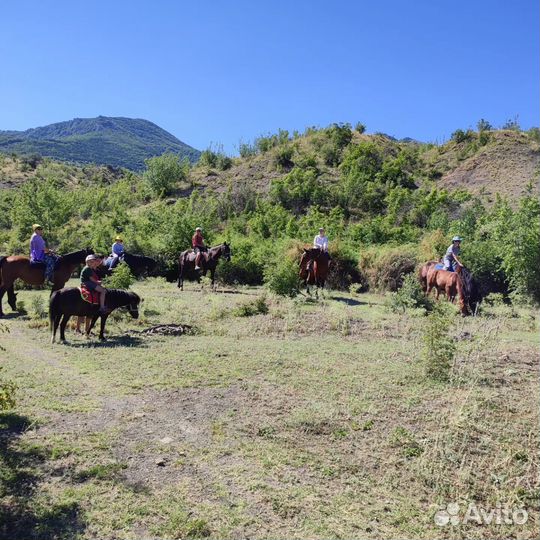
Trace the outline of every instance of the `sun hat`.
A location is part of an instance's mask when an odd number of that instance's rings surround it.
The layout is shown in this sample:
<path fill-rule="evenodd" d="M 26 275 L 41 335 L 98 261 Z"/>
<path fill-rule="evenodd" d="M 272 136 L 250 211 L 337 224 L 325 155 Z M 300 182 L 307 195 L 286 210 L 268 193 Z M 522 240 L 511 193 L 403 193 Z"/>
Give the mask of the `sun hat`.
<path fill-rule="evenodd" d="M 99 256 L 94 254 L 89 254 L 91 255 L 86 256 L 85 261 L 87 263 L 90 261 L 95 260 L 99 260 L 100 258 Z"/>
<path fill-rule="evenodd" d="M 38 229 L 42 229 L 43 227 L 39 224 L 33 224 L 32 226 L 32 230 L 34 231 Z"/>
<path fill-rule="evenodd" d="M 115 241 L 123 241 L 123 238 L 120 236 L 116 236 L 115 239 Z"/>
<path fill-rule="evenodd" d="M 458 236 L 454 236 L 452 239 L 452 242 L 458 241 L 462 241 L 462 238 Z"/>
<path fill-rule="evenodd" d="M 202 230 L 201 227 L 196 227 L 195 231 L 196 230 L 197 231 L 201 231 Z"/>

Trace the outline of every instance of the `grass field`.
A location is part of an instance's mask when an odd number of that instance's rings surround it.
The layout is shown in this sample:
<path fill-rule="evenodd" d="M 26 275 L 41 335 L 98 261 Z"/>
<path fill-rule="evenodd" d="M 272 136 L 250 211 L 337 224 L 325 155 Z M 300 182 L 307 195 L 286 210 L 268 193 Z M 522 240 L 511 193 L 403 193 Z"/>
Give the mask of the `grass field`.
<path fill-rule="evenodd" d="M 69 332 L 67 345 L 51 344 L 46 319 L 39 319 L 39 296 L 46 305 L 47 291 L 19 291 L 30 316 L 7 317 L 2 323 L 8 331 L 0 333 L 2 376 L 18 383 L 16 410 L 0 413 L 0 537 L 12 540 L 34 538 L 166 539 L 175 538 L 537 538 L 539 530 L 538 437 L 538 315 L 529 308 L 487 307 L 479 318 L 453 318 L 450 332 L 458 350 L 449 383 L 434 382 L 425 376 L 422 355 L 426 317 L 416 313 L 394 314 L 387 309 L 384 296 L 328 291 L 320 301 L 267 297 L 268 313 L 242 318 L 239 307 L 265 294 L 261 288 L 241 288 L 214 293 L 202 292 L 192 283 L 185 292 L 157 278 L 132 286 L 144 298 L 139 321 L 120 314 L 109 321 L 107 342 L 90 341 Z M 436 525 L 436 513 L 457 502 L 461 518 L 471 502 L 483 511 L 496 511 L 491 521 Z M 143 335 L 137 332 L 158 323 L 192 324 L 194 333 L 180 336 Z M 496 518 L 507 509 L 526 508 L 528 520 L 521 525 Z"/>

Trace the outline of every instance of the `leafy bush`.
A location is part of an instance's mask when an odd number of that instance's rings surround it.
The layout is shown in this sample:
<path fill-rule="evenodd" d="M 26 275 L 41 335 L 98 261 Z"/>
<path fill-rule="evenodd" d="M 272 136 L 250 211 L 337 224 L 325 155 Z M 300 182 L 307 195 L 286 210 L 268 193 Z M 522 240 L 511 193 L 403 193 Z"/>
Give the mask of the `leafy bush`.
<path fill-rule="evenodd" d="M 293 148 L 289 145 L 284 145 L 277 148 L 275 155 L 275 160 L 276 168 L 280 171 L 287 169 L 293 166 L 294 164 L 292 160 L 293 152 Z"/>
<path fill-rule="evenodd" d="M 449 334 L 451 322 L 446 308 L 446 304 L 438 303 L 428 317 L 423 336 L 424 345 L 423 356 L 425 371 L 426 375 L 430 378 L 439 381 L 447 381 L 450 377 L 452 365 L 456 352 L 456 346 Z"/>
<path fill-rule="evenodd" d="M 418 263 L 416 247 L 408 245 L 383 247 L 379 246 L 364 249 L 360 252 L 359 261 L 359 268 L 362 275 L 365 279 L 370 288 L 381 290 L 397 291 L 402 285 L 405 274 L 414 272 Z"/>
<path fill-rule="evenodd" d="M 266 266 L 264 270 L 264 282 L 269 290 L 279 295 L 293 298 L 299 293 L 299 285 L 298 266 L 297 262 L 287 257 L 284 257 Z"/>
<path fill-rule="evenodd" d="M 121 262 L 113 271 L 111 275 L 106 277 L 103 281 L 103 285 L 108 288 L 123 289 L 129 289 L 129 288 L 135 280 L 135 278 L 131 272 L 129 266 L 125 262 Z"/>
<path fill-rule="evenodd" d="M 189 167 L 189 162 L 186 157 L 183 162 L 178 155 L 170 153 L 165 154 L 145 160 L 146 168 L 143 177 L 151 192 L 158 197 L 163 197 L 169 194 L 175 185 L 186 178 Z"/>
<path fill-rule="evenodd" d="M 427 311 L 431 311 L 433 308 L 433 304 L 430 298 L 425 295 L 423 291 L 416 275 L 411 273 L 405 276 L 401 287 L 390 296 L 389 306 L 392 312 L 404 312 L 408 309 L 417 309 L 421 308 Z"/>
<path fill-rule="evenodd" d="M 479 120 L 477 124 L 477 128 L 479 132 L 487 131 L 491 131 L 494 127 L 490 124 L 491 123 L 483 118 Z"/>
<path fill-rule="evenodd" d="M 362 134 L 366 131 L 366 127 L 364 123 L 358 122 L 355 127 L 355 129 L 358 133 Z"/>
<path fill-rule="evenodd" d="M 247 317 L 259 314 L 268 314 L 269 308 L 265 296 L 258 296 L 257 298 L 249 302 L 240 305 L 233 310 L 233 315 L 240 317 Z"/>
<path fill-rule="evenodd" d="M 47 310 L 44 302 L 42 297 L 37 295 L 33 295 L 31 303 L 31 314 L 32 318 L 37 319 L 43 319 L 47 317 Z"/>

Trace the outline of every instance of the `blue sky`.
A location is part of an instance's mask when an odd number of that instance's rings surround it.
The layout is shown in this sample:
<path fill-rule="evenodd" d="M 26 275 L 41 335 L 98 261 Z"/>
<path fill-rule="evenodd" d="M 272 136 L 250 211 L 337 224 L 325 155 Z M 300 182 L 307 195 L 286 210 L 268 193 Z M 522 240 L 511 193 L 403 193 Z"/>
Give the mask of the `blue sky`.
<path fill-rule="evenodd" d="M 0 19 L 0 128 L 21 130 L 77 117 L 124 116 L 149 119 L 198 149 L 221 143 L 227 152 L 234 153 L 239 141 L 248 141 L 279 128 L 303 131 L 306 126 L 324 126 L 334 122 L 366 123 L 369 132 L 382 131 L 400 138 L 408 136 L 426 141 L 442 141 L 458 128 L 474 127 L 481 117 L 498 126 L 517 115 L 523 129 L 539 124 L 540 71 L 539 6 L 538 0 L 372 1 L 275 0 L 271 2 L 243 1 L 105 1 L 21 0 L 3 3 Z"/>

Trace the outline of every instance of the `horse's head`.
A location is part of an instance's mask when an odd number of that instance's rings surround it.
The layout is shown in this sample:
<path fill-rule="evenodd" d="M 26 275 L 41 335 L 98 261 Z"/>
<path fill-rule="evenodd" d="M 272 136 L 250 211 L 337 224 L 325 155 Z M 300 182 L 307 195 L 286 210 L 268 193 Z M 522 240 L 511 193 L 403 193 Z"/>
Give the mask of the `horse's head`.
<path fill-rule="evenodd" d="M 307 279 L 308 274 L 308 270 L 307 267 L 309 263 L 312 259 L 311 260 L 310 250 L 304 248 L 301 256 L 300 263 L 300 268 L 299 275 L 301 279 Z"/>
<path fill-rule="evenodd" d="M 138 319 L 139 315 L 139 305 L 141 301 L 141 299 L 136 293 L 132 292 L 129 293 L 130 298 L 130 302 L 128 305 L 128 310 L 133 319 Z"/>
<path fill-rule="evenodd" d="M 230 245 L 226 242 L 224 242 L 221 247 L 221 253 L 225 260 L 230 261 L 231 259 L 231 252 Z"/>

